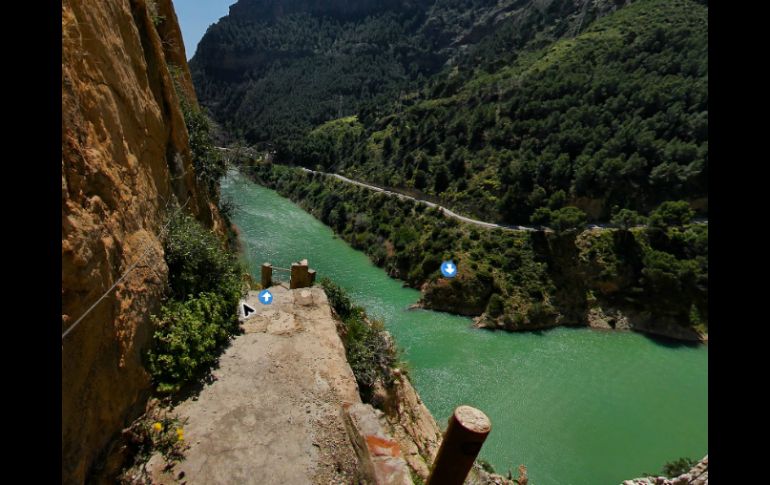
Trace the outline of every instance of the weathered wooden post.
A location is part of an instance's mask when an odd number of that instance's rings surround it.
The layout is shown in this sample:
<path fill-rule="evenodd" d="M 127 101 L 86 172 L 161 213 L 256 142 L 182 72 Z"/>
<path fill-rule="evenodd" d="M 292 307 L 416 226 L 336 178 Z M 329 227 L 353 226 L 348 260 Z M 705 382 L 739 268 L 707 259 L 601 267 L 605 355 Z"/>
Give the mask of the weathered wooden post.
<path fill-rule="evenodd" d="M 306 259 L 296 263 L 292 263 L 291 268 L 290 285 L 290 289 L 303 288 L 309 286 L 308 281 L 309 283 L 308 264 Z"/>
<path fill-rule="evenodd" d="M 272 286 L 272 265 L 268 262 L 264 262 L 261 268 L 261 285 L 264 290 Z"/>
<path fill-rule="evenodd" d="M 449 420 L 448 425 L 428 479 L 426 485 L 462 485 L 471 469 L 478 454 L 491 429 L 491 423 L 488 417 L 481 411 L 472 407 L 463 405 L 456 408 Z"/>
<path fill-rule="evenodd" d="M 309 286 L 311 286 L 315 283 L 316 275 L 316 271 L 312 269 L 310 269 L 308 270 L 309 278 Z"/>

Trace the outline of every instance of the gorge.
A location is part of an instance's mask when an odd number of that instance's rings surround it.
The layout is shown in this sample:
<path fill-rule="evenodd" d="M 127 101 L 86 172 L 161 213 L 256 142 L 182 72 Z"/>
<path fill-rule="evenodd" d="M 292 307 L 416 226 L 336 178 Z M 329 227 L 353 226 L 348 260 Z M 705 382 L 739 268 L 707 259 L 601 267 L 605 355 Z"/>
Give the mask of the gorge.
<path fill-rule="evenodd" d="M 376 317 L 382 318 L 411 366 L 411 381 L 438 422 L 443 424 L 455 406 L 462 402 L 482 408 L 492 419 L 494 429 L 481 453 L 502 474 L 524 462 L 533 484 L 612 484 L 657 468 L 673 456 L 706 455 L 708 430 L 707 346 L 655 340 L 639 334 L 563 328 L 540 332 L 505 334 L 471 328 L 471 319 L 433 311 L 407 309 L 420 298 L 418 292 L 389 277 L 365 257 L 334 236 L 331 230 L 291 202 L 231 171 L 221 185 L 223 194 L 237 205 L 232 218 L 238 226 L 251 273 L 257 275 L 264 260 L 280 266 L 307 257 L 322 276 L 329 276 L 346 288 L 354 299 Z"/>

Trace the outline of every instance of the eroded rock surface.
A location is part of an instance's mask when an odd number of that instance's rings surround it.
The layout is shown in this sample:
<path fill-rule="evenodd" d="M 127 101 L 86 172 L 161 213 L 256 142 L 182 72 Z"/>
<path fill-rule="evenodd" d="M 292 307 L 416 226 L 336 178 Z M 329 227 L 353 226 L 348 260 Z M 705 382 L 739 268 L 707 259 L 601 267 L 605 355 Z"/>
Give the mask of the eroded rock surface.
<path fill-rule="evenodd" d="M 180 66 L 179 83 L 192 89 L 179 30 L 170 0 L 159 0 L 155 3 L 162 21 L 156 26 L 143 0 L 117 0 L 111 1 L 63 0 L 62 13 L 62 333 L 69 329 L 132 265 L 138 265 L 62 341 L 62 483 L 82 483 L 112 438 L 142 411 L 150 382 L 141 362 L 141 353 L 153 333 L 149 317 L 159 304 L 167 278 L 160 235 L 169 208 L 178 203 L 206 225 L 221 230 L 223 225 L 214 205 L 197 184 L 193 170 L 187 132 L 168 66 L 169 62 Z"/>

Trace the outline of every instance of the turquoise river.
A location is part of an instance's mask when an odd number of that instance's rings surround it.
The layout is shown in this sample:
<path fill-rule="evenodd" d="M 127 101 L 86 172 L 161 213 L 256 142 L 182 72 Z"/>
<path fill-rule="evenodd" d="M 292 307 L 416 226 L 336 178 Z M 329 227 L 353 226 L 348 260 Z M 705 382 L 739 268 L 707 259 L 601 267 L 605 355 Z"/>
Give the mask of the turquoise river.
<path fill-rule="evenodd" d="M 501 473 L 525 463 L 533 485 L 611 485 L 648 472 L 657 473 L 665 462 L 681 457 L 701 458 L 708 452 L 708 346 L 694 347 L 656 341 L 641 334 L 560 328 L 538 333 L 505 333 L 472 329 L 470 319 L 439 312 L 407 309 L 419 299 L 419 291 L 407 288 L 370 262 L 366 255 L 351 248 L 322 223 L 275 192 L 248 181 L 236 172 L 230 172 L 222 184 L 222 196 L 233 200 L 237 207 L 233 218 L 239 230 L 251 273 L 259 278 L 259 265 L 266 260 L 283 267 L 305 257 L 320 276 L 329 276 L 348 291 L 373 316 L 382 318 L 404 353 L 415 388 L 442 427 L 456 405 L 467 404 L 483 410 L 492 420 L 492 431 L 480 454 Z"/>

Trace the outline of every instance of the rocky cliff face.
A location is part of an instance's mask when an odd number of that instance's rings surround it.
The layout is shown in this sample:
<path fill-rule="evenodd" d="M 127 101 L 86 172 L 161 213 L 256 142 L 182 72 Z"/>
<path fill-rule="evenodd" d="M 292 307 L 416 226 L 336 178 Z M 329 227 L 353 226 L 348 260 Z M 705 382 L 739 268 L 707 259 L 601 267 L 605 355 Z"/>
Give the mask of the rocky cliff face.
<path fill-rule="evenodd" d="M 168 66 L 173 63 L 180 68 L 180 87 L 194 96 L 176 17 L 170 0 L 158 0 L 149 6 L 144 0 L 117 0 L 109 2 L 63 0 L 62 11 L 62 333 L 69 329 L 83 314 L 88 314 L 62 341 L 62 483 L 83 483 L 106 444 L 141 408 L 150 381 L 141 363 L 141 353 L 152 333 L 149 315 L 158 306 L 167 278 L 160 236 L 166 212 L 174 205 L 182 205 L 206 225 L 222 231 L 222 223 L 215 206 L 204 189 L 198 186 L 193 172 L 188 136 Z M 103 300 L 98 299 L 115 285 Z"/>

